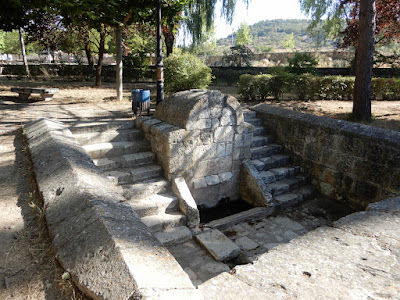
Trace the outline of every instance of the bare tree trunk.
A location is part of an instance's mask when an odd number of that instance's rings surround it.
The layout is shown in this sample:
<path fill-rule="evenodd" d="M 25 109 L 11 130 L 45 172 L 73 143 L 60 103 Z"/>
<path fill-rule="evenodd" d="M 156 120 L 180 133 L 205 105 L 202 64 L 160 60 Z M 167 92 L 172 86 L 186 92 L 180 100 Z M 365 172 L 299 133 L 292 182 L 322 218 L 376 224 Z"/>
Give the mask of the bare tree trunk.
<path fill-rule="evenodd" d="M 357 120 L 371 120 L 371 97 L 372 75 L 373 67 L 374 45 L 375 19 L 376 13 L 375 0 L 360 0 L 359 34 L 357 45 L 356 70 L 356 75 L 354 91 L 353 110 L 353 117 Z"/>
<path fill-rule="evenodd" d="M 122 100 L 123 96 L 123 71 L 122 50 L 122 29 L 123 28 L 120 27 L 116 28 L 116 45 L 117 49 L 116 62 L 116 74 L 117 94 L 117 99 L 118 101 Z"/>
<path fill-rule="evenodd" d="M 95 86 L 100 86 L 101 84 L 102 65 L 105 49 L 105 45 L 106 29 L 105 25 L 102 25 L 102 28 L 100 34 L 99 50 L 98 59 L 98 63 L 96 67 L 96 75 Z"/>
<path fill-rule="evenodd" d="M 26 74 L 29 78 L 30 74 L 29 67 L 28 65 L 27 58 L 26 54 L 24 41 L 23 36 L 22 28 L 20 26 L 19 31 L 20 43 L 23 60 L 23 61 L 25 68 Z"/>
<path fill-rule="evenodd" d="M 88 62 L 88 76 L 91 77 L 93 73 L 94 61 L 94 60 L 91 48 L 91 44 L 90 40 L 89 29 L 87 25 L 84 29 L 85 47 L 85 54 L 87 58 Z"/>

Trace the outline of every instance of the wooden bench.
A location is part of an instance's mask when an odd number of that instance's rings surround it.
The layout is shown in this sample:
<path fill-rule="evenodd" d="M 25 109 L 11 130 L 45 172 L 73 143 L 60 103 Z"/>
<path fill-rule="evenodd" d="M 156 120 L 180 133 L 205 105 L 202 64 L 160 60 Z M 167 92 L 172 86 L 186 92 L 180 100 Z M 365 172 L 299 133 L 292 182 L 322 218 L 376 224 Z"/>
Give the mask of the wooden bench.
<path fill-rule="evenodd" d="M 52 89 L 48 88 L 11 88 L 11 92 L 14 92 L 19 94 L 19 99 L 26 101 L 32 93 L 33 94 L 40 94 L 42 100 L 47 101 L 51 100 L 55 93 L 59 92 L 59 89 L 53 88 Z"/>

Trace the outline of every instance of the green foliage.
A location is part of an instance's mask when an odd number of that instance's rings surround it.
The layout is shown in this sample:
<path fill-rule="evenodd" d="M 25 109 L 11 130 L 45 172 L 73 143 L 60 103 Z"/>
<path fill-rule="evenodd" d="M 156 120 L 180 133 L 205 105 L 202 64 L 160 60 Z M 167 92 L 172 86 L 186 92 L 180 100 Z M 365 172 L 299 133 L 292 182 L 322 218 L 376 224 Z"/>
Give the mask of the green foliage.
<path fill-rule="evenodd" d="M 164 63 L 165 81 L 165 87 L 166 91 L 171 93 L 191 89 L 204 89 L 211 83 L 212 79 L 211 68 L 208 67 L 195 56 L 189 53 L 185 53 L 180 55 L 175 54 L 165 59 Z"/>
<path fill-rule="evenodd" d="M 288 60 L 288 65 L 287 69 L 290 73 L 297 74 L 310 73 L 314 73 L 315 71 L 315 67 L 316 67 L 318 63 L 316 59 L 309 53 L 302 53 L 296 52 L 293 57 L 289 57 Z"/>
<path fill-rule="evenodd" d="M 294 49 L 295 47 L 294 34 L 293 32 L 291 33 L 286 35 L 285 39 L 281 42 L 283 48 L 288 49 Z"/>
<path fill-rule="evenodd" d="M 261 53 L 272 52 L 277 49 L 283 49 L 282 41 L 286 39 L 293 33 L 293 40 L 295 47 L 301 51 L 310 51 L 319 48 L 318 37 L 311 34 L 307 29 L 311 21 L 307 20 L 277 19 L 279 20 L 269 20 L 261 21 L 249 26 L 249 32 L 252 38 L 252 42 L 250 47 L 255 49 L 256 53 Z M 228 48 L 232 42 L 232 35 L 230 35 L 226 38 L 217 40 L 217 45 Z M 335 41 L 328 39 L 324 36 L 325 46 L 333 49 L 335 45 Z"/>
<path fill-rule="evenodd" d="M 232 66 L 242 67 L 243 66 L 250 66 L 251 60 L 253 56 L 253 51 L 252 53 L 251 49 L 244 45 L 237 45 L 230 48 L 231 51 L 230 54 L 224 54 L 223 60 L 228 64 Z"/>
<path fill-rule="evenodd" d="M 239 93 L 244 100 L 256 100 L 259 95 L 259 91 L 258 84 L 254 75 L 246 74 L 244 74 L 240 76 L 238 83 Z"/>
<path fill-rule="evenodd" d="M 248 45 L 252 42 L 252 38 L 250 34 L 249 27 L 246 23 L 241 23 L 240 27 L 239 28 L 236 33 L 236 39 L 235 44 L 238 46 L 243 46 Z"/>
<path fill-rule="evenodd" d="M 4 32 L 4 43 L 1 52 L 11 54 L 17 54 L 21 53 L 21 50 L 19 36 L 19 32 L 16 30 L 15 30 L 8 32 Z"/>
<path fill-rule="evenodd" d="M 345 76 L 328 76 L 320 77 L 309 74 L 294 75 L 286 73 L 277 75 L 255 75 L 245 74 L 240 77 L 238 85 L 241 97 L 246 100 L 263 100 L 271 96 L 275 99 L 280 99 L 285 95 L 289 97 L 301 100 L 352 100 L 354 92 L 354 77 Z M 376 100 L 396 100 L 400 99 L 400 79 L 396 78 L 373 78 L 372 83 L 372 97 Z"/>
<path fill-rule="evenodd" d="M 4 53 L 4 46 L 5 40 L 4 42 L 5 38 L 5 32 L 1 31 L 0 32 L 0 53 Z"/>
<path fill-rule="evenodd" d="M 257 53 L 269 53 L 274 52 L 274 48 L 270 46 L 264 45 L 259 45 L 255 47 L 256 54 Z"/>

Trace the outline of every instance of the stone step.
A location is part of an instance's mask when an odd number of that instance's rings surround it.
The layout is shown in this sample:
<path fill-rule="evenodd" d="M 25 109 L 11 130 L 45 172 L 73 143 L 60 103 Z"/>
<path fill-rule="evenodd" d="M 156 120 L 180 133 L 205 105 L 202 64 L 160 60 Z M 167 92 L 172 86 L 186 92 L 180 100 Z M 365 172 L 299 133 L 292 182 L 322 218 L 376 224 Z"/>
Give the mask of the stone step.
<path fill-rule="evenodd" d="M 306 185 L 294 190 L 291 192 L 280 195 L 273 198 L 273 202 L 276 208 L 281 209 L 285 209 L 291 206 L 293 206 L 297 205 L 308 198 L 309 198 L 314 194 L 315 190 L 311 185 Z"/>
<path fill-rule="evenodd" d="M 249 149 L 251 150 L 251 159 L 253 160 L 271 156 L 279 153 L 282 149 L 283 148 L 279 145 L 275 144 L 271 144 L 263 146 Z"/>
<path fill-rule="evenodd" d="M 252 143 L 251 142 L 251 147 L 258 147 L 266 145 L 272 143 L 274 139 L 273 138 L 272 136 L 253 136 Z"/>
<path fill-rule="evenodd" d="M 134 129 L 126 129 L 122 130 L 117 130 L 99 131 L 84 133 L 75 134 L 74 137 L 81 145 L 85 145 L 103 143 L 112 142 L 129 141 L 133 141 L 136 139 L 143 138 L 142 130 Z"/>
<path fill-rule="evenodd" d="M 291 167 L 282 167 L 270 169 L 269 172 L 270 172 L 274 173 L 277 180 L 280 180 L 288 177 L 293 176 L 300 172 L 300 167 L 298 166 L 293 166 Z"/>
<path fill-rule="evenodd" d="M 263 126 L 263 123 L 261 119 L 259 118 L 250 118 L 245 121 L 245 122 L 249 123 L 255 126 Z"/>
<path fill-rule="evenodd" d="M 152 152 L 148 151 L 146 152 L 141 152 L 108 158 L 106 157 L 95 159 L 93 159 L 94 163 L 101 169 L 104 171 L 108 171 L 119 168 L 132 168 L 137 166 L 141 166 L 153 163 L 156 155 Z"/>
<path fill-rule="evenodd" d="M 153 179 L 134 184 L 127 184 L 122 186 L 124 190 L 124 196 L 127 200 L 134 199 L 140 199 L 144 198 L 153 194 L 163 193 L 167 190 L 170 185 L 169 181 L 161 177 Z"/>
<path fill-rule="evenodd" d="M 267 184 L 275 182 L 282 179 L 296 175 L 299 172 L 300 168 L 296 166 L 297 167 L 284 167 L 272 169 L 267 171 L 263 171 L 259 173 L 261 177 L 265 184 Z"/>
<path fill-rule="evenodd" d="M 119 169 L 112 171 L 108 171 L 104 174 L 111 179 L 117 184 L 124 184 L 140 182 L 146 180 L 156 178 L 162 176 L 162 168 L 158 165 L 153 164 L 135 168 L 127 168 Z"/>
<path fill-rule="evenodd" d="M 253 133 L 253 137 L 256 136 L 258 136 L 265 135 L 267 132 L 266 128 L 263 126 L 255 126 L 254 129 Z"/>
<path fill-rule="evenodd" d="M 104 157 L 121 156 L 126 154 L 130 154 L 136 152 L 143 152 L 149 150 L 149 142 L 143 139 L 138 141 L 130 142 L 132 141 L 124 142 L 114 142 L 95 144 L 88 145 L 82 146 L 92 158 L 95 159 Z"/>
<path fill-rule="evenodd" d="M 167 246 L 171 246 L 180 244 L 192 239 L 192 233 L 190 229 L 188 227 L 184 226 L 179 226 L 181 227 L 176 227 L 168 229 L 158 232 L 154 234 L 157 239 L 164 245 Z"/>
<path fill-rule="evenodd" d="M 254 160 L 251 160 L 251 163 L 255 166 L 258 171 L 265 171 L 270 169 L 284 166 L 290 163 L 290 157 L 291 156 L 278 154 L 279 155 L 275 155 L 268 157 L 262 158 Z"/>
<path fill-rule="evenodd" d="M 90 120 L 86 121 L 84 120 L 80 120 L 79 123 L 73 124 L 69 126 L 70 131 L 74 134 L 88 133 L 93 132 L 98 132 L 112 130 L 121 130 L 130 129 L 134 128 L 134 121 L 128 118 L 124 118 L 112 119 L 102 118 L 101 120 L 95 121 Z"/>
<path fill-rule="evenodd" d="M 247 121 L 247 120 L 252 118 L 256 118 L 257 115 L 255 111 L 249 110 L 244 110 L 243 112 L 244 120 Z"/>
<path fill-rule="evenodd" d="M 181 213 L 176 211 L 176 212 L 165 213 L 155 214 L 157 215 L 152 215 L 141 218 L 142 222 L 153 232 L 160 232 L 160 231 L 176 227 L 185 226 L 186 224 L 186 217 L 185 215 Z"/>
<path fill-rule="evenodd" d="M 278 196 L 286 193 L 297 188 L 301 185 L 305 183 L 307 179 L 305 176 L 297 175 L 299 176 L 295 176 L 280 180 L 278 180 L 274 182 L 266 184 L 266 186 L 270 191 L 273 196 Z"/>
<path fill-rule="evenodd" d="M 171 193 L 169 194 L 155 194 L 145 198 L 137 200 L 133 200 L 127 201 L 130 205 L 136 212 L 141 218 L 156 214 L 177 211 L 179 203 L 178 198 Z"/>

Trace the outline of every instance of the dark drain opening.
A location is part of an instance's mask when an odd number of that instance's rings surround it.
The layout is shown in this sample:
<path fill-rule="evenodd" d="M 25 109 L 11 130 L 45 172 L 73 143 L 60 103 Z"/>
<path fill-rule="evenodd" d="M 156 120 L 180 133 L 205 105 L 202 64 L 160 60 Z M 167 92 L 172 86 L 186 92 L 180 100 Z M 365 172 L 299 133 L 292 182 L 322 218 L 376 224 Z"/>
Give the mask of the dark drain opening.
<path fill-rule="evenodd" d="M 210 207 L 203 205 L 198 205 L 198 209 L 200 214 L 200 223 L 204 224 L 216 220 L 238 213 L 248 210 L 254 207 L 248 203 L 241 200 L 230 200 L 230 198 L 223 198 L 218 202 L 216 206 Z"/>

